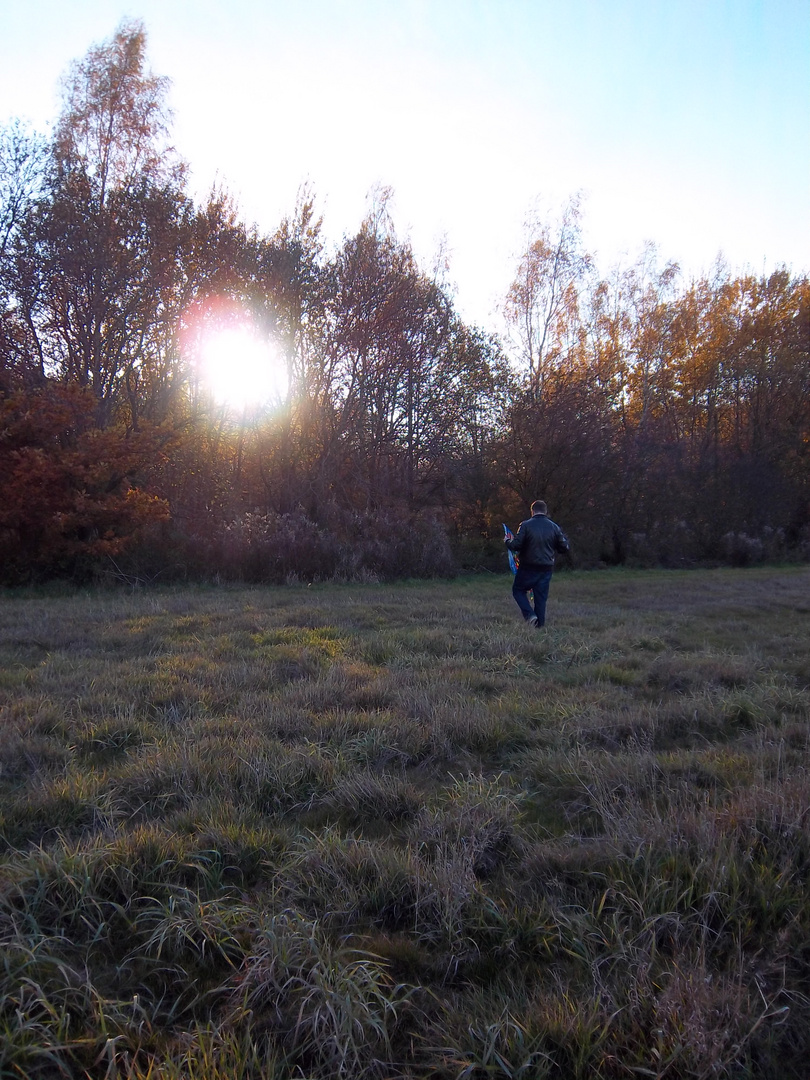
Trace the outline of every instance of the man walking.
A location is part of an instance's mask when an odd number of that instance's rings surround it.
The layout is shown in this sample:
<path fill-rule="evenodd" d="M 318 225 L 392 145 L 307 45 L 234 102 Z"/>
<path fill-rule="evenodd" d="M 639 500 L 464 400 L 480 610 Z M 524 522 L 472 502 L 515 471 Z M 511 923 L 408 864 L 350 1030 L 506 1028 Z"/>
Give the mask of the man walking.
<path fill-rule="evenodd" d="M 531 518 L 521 522 L 517 534 L 509 533 L 505 538 L 505 545 L 520 558 L 512 589 L 513 596 L 528 624 L 537 628 L 544 627 L 546 606 L 556 553 L 570 553 L 569 541 L 558 525 L 548 518 L 546 502 L 537 499 L 531 505 Z M 533 592 L 533 609 L 528 597 L 529 591 Z"/>

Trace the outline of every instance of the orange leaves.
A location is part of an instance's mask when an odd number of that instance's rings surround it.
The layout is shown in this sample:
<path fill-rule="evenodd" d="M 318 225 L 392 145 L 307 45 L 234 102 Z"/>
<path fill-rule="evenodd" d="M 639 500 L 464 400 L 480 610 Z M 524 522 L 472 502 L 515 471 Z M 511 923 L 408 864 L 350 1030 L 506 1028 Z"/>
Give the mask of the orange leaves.
<path fill-rule="evenodd" d="M 146 528 L 169 517 L 168 503 L 136 487 L 137 474 L 155 454 L 155 440 L 148 434 L 133 434 L 112 428 L 102 431 L 92 425 L 93 396 L 74 386 L 47 384 L 33 393 L 18 393 L 0 402 L 0 555 L 5 583 L 14 583 L 57 573 L 84 573 L 92 560 L 119 553 Z"/>

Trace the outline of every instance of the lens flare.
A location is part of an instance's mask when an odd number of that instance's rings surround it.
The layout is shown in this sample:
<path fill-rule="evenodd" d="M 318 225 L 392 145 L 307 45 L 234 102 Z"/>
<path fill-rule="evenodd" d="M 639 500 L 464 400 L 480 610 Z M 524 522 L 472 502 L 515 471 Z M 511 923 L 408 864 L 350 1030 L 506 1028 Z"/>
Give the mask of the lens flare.
<path fill-rule="evenodd" d="M 210 328 L 200 344 L 200 373 L 203 381 L 214 398 L 223 404 L 240 409 L 257 408 L 282 404 L 288 396 L 289 386 L 287 370 L 282 358 L 267 340 L 262 339 L 251 325 L 242 324 L 215 329 Z"/>

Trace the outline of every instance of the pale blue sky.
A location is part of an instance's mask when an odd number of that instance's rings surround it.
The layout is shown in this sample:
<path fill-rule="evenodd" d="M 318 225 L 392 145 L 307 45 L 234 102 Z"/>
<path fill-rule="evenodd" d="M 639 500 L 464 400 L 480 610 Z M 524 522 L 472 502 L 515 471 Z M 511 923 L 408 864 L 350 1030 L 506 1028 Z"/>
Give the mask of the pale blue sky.
<path fill-rule="evenodd" d="M 194 190 L 202 195 L 216 177 L 232 191 L 248 220 L 269 231 L 292 209 L 299 184 L 310 181 L 321 204 L 328 236 L 336 240 L 359 225 L 368 191 L 377 182 L 394 187 L 393 219 L 427 266 L 445 236 L 460 311 L 486 327 L 509 284 L 524 221 L 535 202 L 553 207 L 582 190 L 586 241 L 602 270 L 633 260 L 646 240 L 656 242 L 661 258 L 680 261 L 688 277 L 708 269 L 720 251 L 734 269 L 766 270 L 784 263 L 797 272 L 810 269 L 810 0 L 114 0 L 0 0 L 0 122 L 18 115 L 42 128 L 57 115 L 59 76 L 93 44 L 111 36 L 123 16 L 142 18 L 147 28 L 152 69 L 172 79 L 175 144 L 191 165 Z"/>

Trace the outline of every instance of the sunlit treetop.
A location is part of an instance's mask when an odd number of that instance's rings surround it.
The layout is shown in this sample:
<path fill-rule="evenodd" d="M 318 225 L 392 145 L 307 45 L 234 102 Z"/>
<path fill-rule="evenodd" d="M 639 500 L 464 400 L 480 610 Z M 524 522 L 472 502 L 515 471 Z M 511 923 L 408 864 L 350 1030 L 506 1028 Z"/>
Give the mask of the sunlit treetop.
<path fill-rule="evenodd" d="M 167 144 L 171 114 L 166 102 L 170 79 L 150 73 L 146 65 L 146 33 L 142 22 L 124 20 L 111 40 L 93 46 L 83 59 L 74 63 L 63 80 L 61 113 L 56 130 L 55 147 L 57 159 L 63 168 L 82 167 L 98 184 L 102 203 L 111 187 L 127 187 L 134 179 L 156 179 L 183 172 L 183 165 Z"/>

